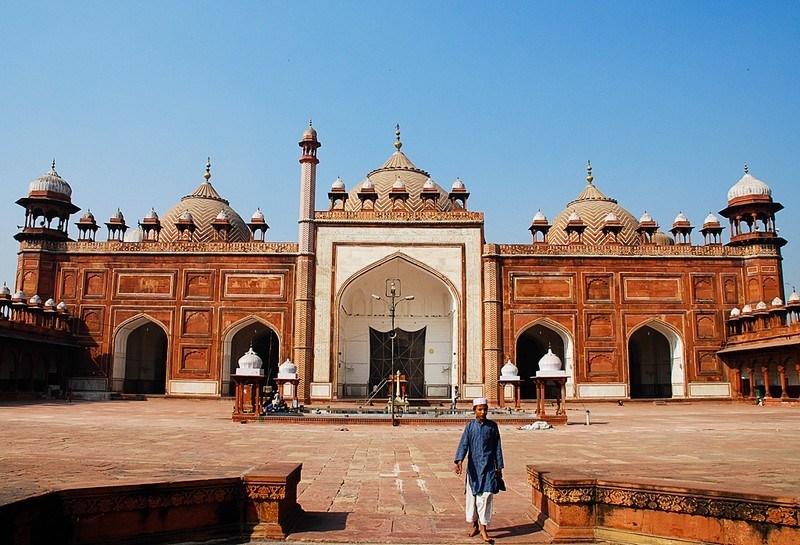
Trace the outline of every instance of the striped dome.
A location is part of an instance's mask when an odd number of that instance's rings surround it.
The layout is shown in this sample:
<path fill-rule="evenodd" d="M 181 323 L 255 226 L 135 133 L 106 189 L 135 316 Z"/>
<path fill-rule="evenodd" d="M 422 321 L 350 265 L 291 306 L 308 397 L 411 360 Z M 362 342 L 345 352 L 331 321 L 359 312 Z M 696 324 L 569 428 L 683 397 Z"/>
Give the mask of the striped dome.
<path fill-rule="evenodd" d="M 51 169 L 48 172 L 37 178 L 29 184 L 29 193 L 42 192 L 48 192 L 63 196 L 65 200 L 70 200 L 72 193 L 71 186 L 62 178 L 58 174 L 55 169 L 55 161 L 53 161 Z"/>
<path fill-rule="evenodd" d="M 746 170 L 744 175 L 734 186 L 730 188 L 727 195 L 728 202 L 740 197 L 751 196 L 768 196 L 771 200 L 771 188 L 764 182 L 754 177 Z"/>
<path fill-rule="evenodd" d="M 220 196 L 209 181 L 205 181 L 192 193 L 182 198 L 180 202 L 167 211 L 161 219 L 162 230 L 159 239 L 167 243 L 180 239 L 180 234 L 175 224 L 181 217 L 188 213 L 196 227 L 192 237 L 194 241 L 203 242 L 215 240 L 216 233 L 211 224 L 220 213 L 224 212 L 230 221 L 231 227 L 228 241 L 233 242 L 247 242 L 251 240 L 250 230 L 240 216 L 229 206 L 229 202 Z"/>

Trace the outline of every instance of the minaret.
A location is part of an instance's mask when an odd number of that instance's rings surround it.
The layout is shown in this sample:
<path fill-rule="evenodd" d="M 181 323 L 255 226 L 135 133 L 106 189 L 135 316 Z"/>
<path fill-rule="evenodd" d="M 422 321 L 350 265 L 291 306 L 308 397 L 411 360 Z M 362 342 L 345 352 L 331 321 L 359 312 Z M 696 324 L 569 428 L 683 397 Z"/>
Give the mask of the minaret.
<path fill-rule="evenodd" d="M 309 121 L 309 126 L 304 132 L 299 145 L 302 149 L 302 155 L 299 160 L 301 167 L 299 222 L 299 254 L 297 262 L 295 285 L 295 307 L 294 326 L 295 330 L 294 349 L 294 361 L 296 365 L 299 380 L 297 396 L 301 403 L 309 403 L 310 384 L 313 380 L 314 308 L 315 248 L 315 233 L 314 222 L 316 167 L 319 162 L 316 156 L 317 150 L 321 145 L 317 139 L 317 133 Z"/>

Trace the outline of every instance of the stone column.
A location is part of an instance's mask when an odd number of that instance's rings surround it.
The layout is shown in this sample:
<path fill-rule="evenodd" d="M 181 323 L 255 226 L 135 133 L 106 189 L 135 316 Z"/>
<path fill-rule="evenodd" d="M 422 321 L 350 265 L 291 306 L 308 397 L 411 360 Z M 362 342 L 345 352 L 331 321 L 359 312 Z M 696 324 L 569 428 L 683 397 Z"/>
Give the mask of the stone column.
<path fill-rule="evenodd" d="M 765 391 L 764 398 L 771 399 L 772 397 L 770 393 L 769 382 L 769 368 L 767 364 L 761 367 L 763 375 L 765 387 Z"/>
<path fill-rule="evenodd" d="M 778 366 L 778 371 L 780 375 L 781 391 L 781 399 L 784 400 L 788 398 L 787 390 L 787 386 L 786 367 L 782 365 Z"/>
<path fill-rule="evenodd" d="M 733 397 L 738 398 L 743 398 L 742 389 L 742 382 L 741 373 L 738 368 L 732 368 L 731 371 L 731 384 L 734 389 L 733 393 Z"/>
<path fill-rule="evenodd" d="M 748 399 L 755 399 L 756 395 L 755 393 L 756 389 L 755 384 L 755 371 L 753 365 L 749 365 L 747 369 L 748 378 L 750 383 L 750 391 Z"/>
<path fill-rule="evenodd" d="M 500 285 L 500 266 L 498 262 L 499 247 L 496 243 L 484 245 L 483 266 L 484 297 L 483 302 L 484 336 L 483 348 L 484 354 L 484 381 L 485 395 L 491 403 L 498 403 L 500 398 L 504 396 L 504 390 L 500 386 L 498 379 L 500 370 L 503 364 L 503 342 L 502 305 Z"/>

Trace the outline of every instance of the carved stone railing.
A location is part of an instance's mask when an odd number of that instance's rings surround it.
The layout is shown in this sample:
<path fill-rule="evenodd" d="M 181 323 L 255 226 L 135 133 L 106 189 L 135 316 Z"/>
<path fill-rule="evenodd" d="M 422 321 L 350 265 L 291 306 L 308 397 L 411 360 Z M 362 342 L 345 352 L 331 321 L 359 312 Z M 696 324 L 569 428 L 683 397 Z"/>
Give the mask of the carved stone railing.
<path fill-rule="evenodd" d="M 303 513 L 297 502 L 297 490 L 302 466 L 298 463 L 269 463 L 240 477 L 216 478 L 62 490 L 48 493 L 0 506 L 0 543 L 27 545 L 58 543 L 84 544 L 109 543 L 162 543 L 206 541 L 216 539 L 242 541 L 252 539 L 285 539 L 295 521 Z"/>
<path fill-rule="evenodd" d="M 355 211 L 333 210 L 331 211 L 315 211 L 315 220 L 321 222 L 396 222 L 400 223 L 413 222 L 454 223 L 482 223 L 484 219 L 484 213 L 464 210 L 450 211 L 428 211 L 424 210 L 412 211 Z"/>
<path fill-rule="evenodd" d="M 676 245 L 671 246 L 643 245 L 631 246 L 610 244 L 606 245 L 590 245 L 572 244 L 568 245 L 544 244 L 499 244 L 499 253 L 503 256 L 608 256 L 631 257 L 731 257 L 775 257 L 780 255 L 779 250 L 773 247 L 760 245 L 739 247 L 714 245 L 702 246 Z"/>
<path fill-rule="evenodd" d="M 22 250 L 40 250 L 59 253 L 239 253 L 262 254 L 292 254 L 298 252 L 298 244 L 293 242 L 223 242 L 219 241 L 209 242 L 191 242 L 187 241 L 161 242 L 148 241 L 136 242 L 107 241 L 101 242 L 82 241 L 72 242 L 26 241 L 22 243 Z"/>
<path fill-rule="evenodd" d="M 527 466 L 528 481 L 532 488 L 532 515 L 554 543 L 565 542 L 604 540 L 623 543 L 660 542 L 664 539 L 673 539 L 682 543 L 721 543 L 733 545 L 800 543 L 800 506 L 795 498 L 780 498 L 740 492 L 701 489 L 632 481 L 616 482 L 587 476 L 570 469 L 546 471 Z"/>

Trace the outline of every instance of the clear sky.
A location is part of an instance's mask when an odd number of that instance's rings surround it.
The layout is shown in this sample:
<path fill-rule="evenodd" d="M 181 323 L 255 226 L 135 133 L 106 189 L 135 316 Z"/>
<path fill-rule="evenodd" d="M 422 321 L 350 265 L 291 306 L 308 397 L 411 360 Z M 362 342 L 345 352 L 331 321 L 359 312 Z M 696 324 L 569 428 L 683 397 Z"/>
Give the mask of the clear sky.
<path fill-rule="evenodd" d="M 350 189 L 393 153 L 394 125 L 400 122 L 406 155 L 446 189 L 460 176 L 471 193 L 469 208 L 485 212 L 487 242 L 529 243 L 531 218 L 539 208 L 552 220 L 584 188 L 586 160 L 592 160 L 596 185 L 638 218 L 646 210 L 667 230 L 680 210 L 699 228 L 707 214 L 725 208 L 727 190 L 741 178 L 745 161 L 753 175 L 765 181 L 784 207 L 776 222 L 789 243 L 784 249 L 785 281 L 800 287 L 800 160 L 800 4 L 796 2 L 260 2 L 3 2 L 0 23 L 0 254 L 0 280 L 13 285 L 18 245 L 12 238 L 25 213 L 14 201 L 26 195 L 29 182 L 48 170 L 52 159 L 73 189 L 73 202 L 104 223 L 119 206 L 130 226 L 152 207 L 161 215 L 201 183 L 206 157 L 211 155 L 214 186 L 246 220 L 260 206 L 270 226 L 268 240 L 296 242 L 299 175 L 297 142 L 311 117 L 323 146 L 319 153 L 317 209 L 326 209 L 329 184 L 339 175 Z"/>

